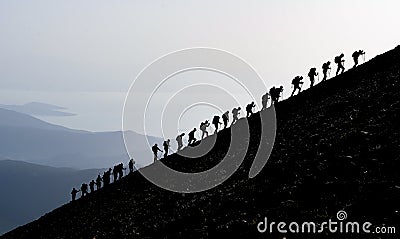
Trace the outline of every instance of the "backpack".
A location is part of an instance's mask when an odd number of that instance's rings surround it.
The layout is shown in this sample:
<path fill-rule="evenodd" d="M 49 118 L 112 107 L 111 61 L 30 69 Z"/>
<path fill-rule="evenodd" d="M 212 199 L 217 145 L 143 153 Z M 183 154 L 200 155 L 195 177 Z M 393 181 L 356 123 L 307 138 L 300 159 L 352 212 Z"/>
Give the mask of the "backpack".
<path fill-rule="evenodd" d="M 335 63 L 339 64 L 340 62 L 341 64 L 341 58 L 342 57 L 339 56 L 335 57 Z"/>
<path fill-rule="evenodd" d="M 213 120 L 213 124 L 218 124 L 219 122 L 220 117 L 218 116 L 214 116 Z"/>
<path fill-rule="evenodd" d="M 200 125 L 200 129 L 203 131 L 206 131 L 206 124 L 205 123 L 201 123 Z"/>

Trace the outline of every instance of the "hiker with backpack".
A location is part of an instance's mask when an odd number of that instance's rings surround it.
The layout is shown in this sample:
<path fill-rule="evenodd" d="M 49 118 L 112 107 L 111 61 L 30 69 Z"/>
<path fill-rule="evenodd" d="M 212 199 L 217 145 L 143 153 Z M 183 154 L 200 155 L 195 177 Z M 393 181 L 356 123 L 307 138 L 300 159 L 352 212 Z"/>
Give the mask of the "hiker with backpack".
<path fill-rule="evenodd" d="M 214 116 L 212 122 L 213 126 L 214 124 L 215 129 L 214 134 L 217 134 L 219 127 L 220 124 L 222 124 L 220 121 L 220 116 Z"/>
<path fill-rule="evenodd" d="M 189 132 L 188 137 L 189 137 L 188 141 L 188 145 L 191 146 L 198 140 L 195 138 L 195 133 L 197 130 L 195 127 L 193 130 Z"/>
<path fill-rule="evenodd" d="M 124 167 L 123 163 L 121 163 L 117 165 L 117 169 L 118 179 L 119 180 L 122 178 L 124 173 L 122 172 L 127 169 L 125 168 Z"/>
<path fill-rule="evenodd" d="M 338 66 L 336 74 L 336 76 L 340 74 L 338 73 L 342 74 L 345 70 L 344 64 L 345 60 L 342 58 L 344 58 L 344 54 L 343 53 L 339 56 L 336 56 L 335 58 L 335 62 Z"/>
<path fill-rule="evenodd" d="M 296 76 L 292 81 L 293 88 L 294 88 L 292 93 L 291 96 L 292 97 L 295 93 L 297 89 L 298 91 L 298 95 L 301 91 L 301 87 L 304 82 L 302 82 L 303 78 L 302 76 Z"/>
<path fill-rule="evenodd" d="M 132 159 L 131 158 L 128 164 L 129 169 L 129 173 L 133 173 L 134 169 L 135 161 Z"/>
<path fill-rule="evenodd" d="M 311 81 L 310 87 L 313 87 L 315 82 L 315 76 L 316 76 L 320 75 L 316 72 L 318 70 L 315 68 L 311 68 L 308 74 L 309 79 L 310 77 L 310 83 Z"/>
<path fill-rule="evenodd" d="M 158 148 L 158 144 L 154 144 L 156 145 L 152 146 L 152 150 L 154 158 L 154 162 L 155 164 L 158 159 L 158 152 L 163 152 L 162 150 Z"/>
<path fill-rule="evenodd" d="M 185 133 L 183 133 L 179 135 L 176 137 L 176 139 L 178 146 L 177 151 L 178 151 L 182 150 L 183 146 L 183 138 L 185 135 Z"/>
<path fill-rule="evenodd" d="M 270 89 L 270 93 L 272 101 L 274 105 L 278 103 L 282 93 L 283 93 L 283 86 L 278 87 L 280 88 L 273 87 Z"/>
<path fill-rule="evenodd" d="M 324 63 L 322 67 L 324 77 L 323 77 L 322 81 L 326 81 L 328 76 L 328 70 L 330 73 L 331 68 L 330 66 L 331 62 L 329 61 L 325 63 Z"/>
<path fill-rule="evenodd" d="M 88 194 L 88 185 L 85 183 L 84 182 L 81 186 L 81 190 L 80 188 L 81 193 L 81 197 L 83 197 Z"/>
<path fill-rule="evenodd" d="M 202 131 L 202 135 L 201 139 L 205 139 L 204 138 L 209 136 L 207 129 L 210 125 L 209 121 L 207 119 L 206 121 L 201 123 L 200 126 L 200 130 Z"/>
<path fill-rule="evenodd" d="M 232 111 L 232 116 L 233 120 L 232 121 L 231 126 L 238 121 L 238 117 L 240 113 L 241 107 L 237 107 L 239 108 L 234 108 Z"/>
<path fill-rule="evenodd" d="M 169 149 L 170 147 L 170 139 L 167 140 L 163 142 L 164 154 L 164 159 L 167 158 Z"/>
<path fill-rule="evenodd" d="M 101 188 L 101 184 L 102 180 L 100 175 L 98 175 L 96 179 L 96 189 L 99 190 Z"/>
<path fill-rule="evenodd" d="M 360 51 L 355 51 L 352 55 L 353 59 L 355 64 L 353 68 L 356 68 L 358 66 L 359 62 L 359 58 L 362 54 L 363 55 L 365 56 L 365 52 L 362 50 L 358 50 Z"/>
<path fill-rule="evenodd" d="M 114 165 L 112 173 L 113 173 L 113 182 L 116 182 L 118 178 L 118 166 L 116 165 Z"/>
<path fill-rule="evenodd" d="M 80 193 L 80 190 L 78 190 L 75 188 L 73 188 L 71 192 L 72 200 L 73 201 L 77 200 L 76 199 L 76 196 L 79 191 Z"/>
<path fill-rule="evenodd" d="M 110 167 L 109 170 L 105 172 L 104 172 L 103 176 L 103 180 L 104 186 L 108 186 L 110 184 L 111 178 L 111 173 L 112 169 Z"/>
<path fill-rule="evenodd" d="M 222 115 L 222 119 L 224 124 L 224 128 L 225 130 L 228 126 L 229 118 L 229 111 L 227 111 Z"/>
<path fill-rule="evenodd" d="M 247 116 L 245 117 L 251 117 L 249 116 L 253 115 L 253 108 L 256 106 L 254 102 L 252 102 L 246 106 L 246 108 Z"/>
<path fill-rule="evenodd" d="M 268 102 L 270 97 L 268 92 L 262 96 L 262 110 L 263 110 L 267 109 L 268 105 Z"/>
<path fill-rule="evenodd" d="M 93 193 L 95 191 L 94 186 L 95 186 L 95 182 L 93 179 L 89 184 L 90 189 L 90 193 Z"/>

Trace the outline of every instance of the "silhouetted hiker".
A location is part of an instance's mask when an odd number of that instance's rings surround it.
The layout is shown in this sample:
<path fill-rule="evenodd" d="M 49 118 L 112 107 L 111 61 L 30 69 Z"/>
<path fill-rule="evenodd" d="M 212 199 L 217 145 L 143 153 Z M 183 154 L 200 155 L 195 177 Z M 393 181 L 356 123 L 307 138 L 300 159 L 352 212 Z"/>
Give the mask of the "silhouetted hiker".
<path fill-rule="evenodd" d="M 120 180 L 123 176 L 123 171 L 127 169 L 122 166 L 124 166 L 123 163 L 121 163 L 117 165 L 118 180 Z"/>
<path fill-rule="evenodd" d="M 170 146 L 170 139 L 167 139 L 169 140 L 163 142 L 164 154 L 164 158 L 167 158 Z"/>
<path fill-rule="evenodd" d="M 200 138 L 204 139 L 204 137 L 208 137 L 209 133 L 208 135 L 207 127 L 211 126 L 210 125 L 209 121 L 207 119 L 206 121 L 201 123 L 200 125 L 200 129 L 202 132 L 202 137 Z"/>
<path fill-rule="evenodd" d="M 246 106 L 247 117 L 250 117 L 253 113 L 253 109 L 255 106 L 254 102 L 252 102 Z"/>
<path fill-rule="evenodd" d="M 280 86 L 277 90 L 278 100 L 278 102 L 281 97 L 282 97 L 283 100 L 283 93 L 284 89 L 283 86 Z"/>
<path fill-rule="evenodd" d="M 311 68 L 308 74 L 308 76 L 310 79 L 311 84 L 310 87 L 313 87 L 315 82 L 315 76 L 319 76 L 318 75 L 317 71 L 316 73 L 317 69 L 315 68 Z"/>
<path fill-rule="evenodd" d="M 229 111 L 227 111 L 222 115 L 222 119 L 224 124 L 224 128 L 225 130 L 228 126 L 229 118 Z"/>
<path fill-rule="evenodd" d="M 352 55 L 354 62 L 355 63 L 354 68 L 358 66 L 359 62 L 359 58 L 362 54 L 363 55 L 365 56 L 365 52 L 362 50 L 358 50 L 360 51 L 355 51 Z"/>
<path fill-rule="evenodd" d="M 197 130 L 195 127 L 193 130 L 189 132 L 188 137 L 189 137 L 188 141 L 188 145 L 190 146 L 194 144 L 197 140 L 195 137 L 195 133 Z"/>
<path fill-rule="evenodd" d="M 322 81 L 326 81 L 328 76 L 326 75 L 328 75 L 328 71 L 332 70 L 331 69 L 330 64 L 332 63 L 329 61 L 325 63 L 324 63 L 322 67 L 323 71 L 323 73 L 324 77 L 323 77 Z"/>
<path fill-rule="evenodd" d="M 96 179 L 96 189 L 99 190 L 101 188 L 101 184 L 102 180 L 100 175 L 98 175 Z"/>
<path fill-rule="evenodd" d="M 134 169 L 134 167 L 135 161 L 132 159 L 131 158 L 128 164 L 129 168 L 129 173 L 133 173 Z"/>
<path fill-rule="evenodd" d="M 81 186 L 80 192 L 81 190 L 81 197 L 83 197 L 88 193 L 87 189 L 88 191 L 88 185 L 85 183 L 84 182 Z"/>
<path fill-rule="evenodd" d="M 76 199 L 76 197 L 77 193 L 81 190 L 78 190 L 74 188 L 73 188 L 71 192 L 72 197 L 72 201 L 75 201 Z"/>
<path fill-rule="evenodd" d="M 283 86 L 281 86 L 278 88 L 273 87 L 270 89 L 270 93 L 271 97 L 273 103 L 276 104 L 278 103 L 281 96 L 281 94 L 283 91 Z"/>
<path fill-rule="evenodd" d="M 335 62 L 338 66 L 336 74 L 336 76 L 344 72 L 345 70 L 345 68 L 343 64 L 346 61 L 342 58 L 344 58 L 344 54 L 343 53 L 339 56 L 335 57 Z"/>
<path fill-rule="evenodd" d="M 113 182 L 116 182 L 117 181 L 118 173 L 118 169 L 116 164 L 113 168 L 113 172 L 112 170 L 113 176 Z"/>
<path fill-rule="evenodd" d="M 301 91 L 301 85 L 305 82 L 302 82 L 303 78 L 302 76 L 296 76 L 292 81 L 293 88 L 294 88 L 292 93 L 291 96 L 292 97 L 295 93 L 297 89 L 299 94 Z"/>
<path fill-rule="evenodd" d="M 270 99 L 269 93 L 267 93 L 263 95 L 262 98 L 262 110 L 263 110 L 267 109 L 268 105 L 269 97 Z"/>
<path fill-rule="evenodd" d="M 162 150 L 158 148 L 158 145 L 156 144 L 152 147 L 152 151 L 154 155 L 154 164 L 157 160 L 158 158 L 158 152 L 162 152 Z"/>
<path fill-rule="evenodd" d="M 95 182 L 93 179 L 89 184 L 90 189 L 90 193 L 93 193 L 95 191 L 94 186 L 95 186 Z"/>
<path fill-rule="evenodd" d="M 213 126 L 214 124 L 215 129 L 214 134 L 217 134 L 219 127 L 220 124 L 223 124 L 221 123 L 220 122 L 220 116 L 214 116 L 212 122 Z"/>
<path fill-rule="evenodd" d="M 178 146 L 177 151 L 180 151 L 183 147 L 183 138 L 185 135 L 185 133 L 183 133 L 181 134 L 176 137 L 176 139 Z"/>
<path fill-rule="evenodd" d="M 111 173 L 112 169 L 110 167 L 108 171 L 104 172 L 103 176 L 103 180 L 104 186 L 106 186 L 110 184 L 111 178 Z"/>
<path fill-rule="evenodd" d="M 236 122 L 238 121 L 238 116 L 240 113 L 241 107 L 237 107 L 239 108 L 234 108 L 232 111 L 232 117 L 233 115 L 232 119 L 233 118 L 232 122 L 231 126 L 232 125 Z"/>
<path fill-rule="evenodd" d="M 272 103 L 273 104 L 277 103 L 276 91 L 276 87 L 274 85 L 270 90 L 269 92 L 271 97 Z"/>

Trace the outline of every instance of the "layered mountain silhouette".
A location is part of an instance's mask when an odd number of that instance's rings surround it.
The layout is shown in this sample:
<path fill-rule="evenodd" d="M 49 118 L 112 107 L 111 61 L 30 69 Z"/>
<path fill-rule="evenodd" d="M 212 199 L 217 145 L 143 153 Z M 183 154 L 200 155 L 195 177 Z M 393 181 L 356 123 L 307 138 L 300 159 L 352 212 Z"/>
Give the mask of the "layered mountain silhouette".
<path fill-rule="evenodd" d="M 5 109 L 0 109 L 0 157 L 7 159 L 24 161 L 32 163 L 57 167 L 68 167 L 80 169 L 101 168 L 105 168 L 119 162 L 127 162 L 129 159 L 127 155 L 121 132 L 91 132 L 71 129 L 45 122 L 29 115 Z M 126 137 L 137 145 L 135 151 L 138 163 L 144 165 L 151 160 L 151 152 L 146 140 L 146 136 L 133 132 L 127 132 Z M 150 143 L 163 141 L 155 137 L 147 137 Z M 141 162 L 140 159 L 149 159 L 145 160 Z"/>
<path fill-rule="evenodd" d="M 39 116 L 54 116 L 61 117 L 70 116 L 74 116 L 75 114 L 67 112 L 65 112 L 66 108 L 54 105 L 44 103 L 36 102 L 32 102 L 22 105 L 8 105 L 0 104 L 0 108 L 7 109 L 18 112 L 30 115 Z"/>
<path fill-rule="evenodd" d="M 400 147 L 400 90 L 400 47 L 397 48 L 343 74 L 276 105 L 277 125 L 277 135 L 275 145 L 267 165 L 254 179 L 248 179 L 249 171 L 260 143 L 260 114 L 256 114 L 249 119 L 251 138 L 244 162 L 236 173 L 221 185 L 208 191 L 192 194 L 184 194 L 169 192 L 150 183 L 137 172 L 126 177 L 122 180 L 75 202 L 63 206 L 37 220 L 4 235 L 3 239 L 36 238 L 196 238 L 231 236 L 235 238 L 284 238 L 369 238 L 365 235 L 339 234 L 303 235 L 261 234 L 257 231 L 257 225 L 267 217 L 269 221 L 281 222 L 321 222 L 336 218 L 336 214 L 340 209 L 347 212 L 349 221 L 370 222 L 377 226 L 387 225 L 400 227 Z M 224 130 L 218 134 L 214 148 L 204 156 L 193 159 L 173 155 L 162 161 L 167 165 L 182 172 L 198 172 L 213 167 L 225 156 L 234 159 L 236 152 L 226 155 L 230 140 L 230 130 Z M 235 127 L 244 127 L 243 119 Z M 237 146 L 237 151 L 247 150 Z M 151 166 L 142 170 L 152 170 Z"/>

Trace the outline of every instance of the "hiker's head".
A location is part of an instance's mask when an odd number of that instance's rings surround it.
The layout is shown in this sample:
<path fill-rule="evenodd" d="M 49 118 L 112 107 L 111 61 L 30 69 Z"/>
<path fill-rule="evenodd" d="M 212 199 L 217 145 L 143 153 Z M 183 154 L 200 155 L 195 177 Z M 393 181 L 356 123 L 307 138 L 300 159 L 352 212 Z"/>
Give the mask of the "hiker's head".
<path fill-rule="evenodd" d="M 340 57 L 344 57 L 344 56 L 343 52 L 340 56 Z"/>
<path fill-rule="evenodd" d="M 239 107 L 238 110 L 241 110 L 241 107 Z"/>

